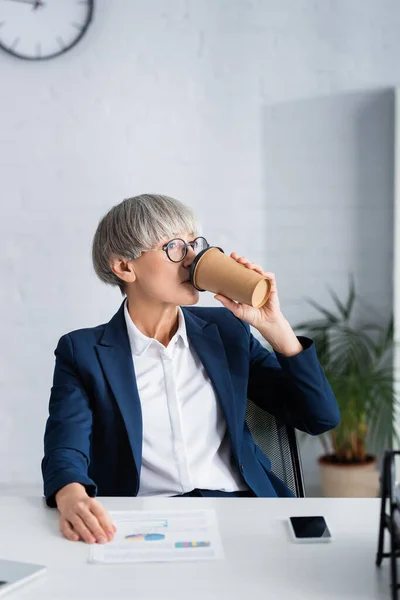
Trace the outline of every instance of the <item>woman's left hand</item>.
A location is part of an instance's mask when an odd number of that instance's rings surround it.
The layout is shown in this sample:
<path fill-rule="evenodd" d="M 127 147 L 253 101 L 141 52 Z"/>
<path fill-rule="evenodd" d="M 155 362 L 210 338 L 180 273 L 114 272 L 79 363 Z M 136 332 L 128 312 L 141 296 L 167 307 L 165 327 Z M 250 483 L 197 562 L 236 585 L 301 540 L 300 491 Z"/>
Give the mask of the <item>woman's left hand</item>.
<path fill-rule="evenodd" d="M 244 304 L 236 302 L 218 293 L 214 298 L 219 301 L 227 308 L 238 318 L 246 322 L 257 329 L 270 325 L 276 324 L 283 316 L 280 309 L 280 305 L 278 297 L 276 281 L 274 273 L 268 272 L 264 272 L 260 266 L 247 260 L 246 258 L 240 257 L 235 253 L 231 253 L 231 258 L 248 268 L 253 270 L 271 281 L 271 290 L 270 295 L 266 303 L 261 308 L 257 308 Z"/>

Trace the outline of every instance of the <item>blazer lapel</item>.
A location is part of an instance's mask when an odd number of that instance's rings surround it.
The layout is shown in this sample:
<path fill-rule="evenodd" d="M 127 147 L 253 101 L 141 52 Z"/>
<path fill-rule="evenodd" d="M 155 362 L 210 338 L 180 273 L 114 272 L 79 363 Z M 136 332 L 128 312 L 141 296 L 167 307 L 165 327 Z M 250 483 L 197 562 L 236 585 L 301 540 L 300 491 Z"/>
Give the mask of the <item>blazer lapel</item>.
<path fill-rule="evenodd" d="M 114 395 L 126 427 L 139 479 L 142 460 L 142 414 L 133 361 L 125 322 L 123 302 L 119 310 L 106 326 L 102 338 L 96 346 L 96 350 L 106 378 Z M 237 459 L 238 455 L 238 433 L 237 416 L 234 392 L 225 350 L 217 325 L 208 323 L 193 315 L 188 311 L 183 309 L 188 336 L 200 359 L 213 385 L 225 417 L 233 451 Z"/>
<path fill-rule="evenodd" d="M 142 460 L 142 416 L 140 400 L 136 382 L 134 367 L 124 315 L 124 303 L 122 303 L 121 308 L 106 326 L 101 340 L 95 347 L 106 378 L 114 395 L 126 427 L 139 479 Z"/>
<path fill-rule="evenodd" d="M 232 448 L 233 452 L 238 456 L 238 431 L 237 416 L 233 386 L 228 362 L 225 350 L 217 325 L 213 324 L 209 324 L 203 320 L 193 315 L 188 311 L 183 308 L 188 336 L 190 341 L 193 345 L 212 383 L 223 411 L 227 424 L 228 432 L 230 436 Z"/>

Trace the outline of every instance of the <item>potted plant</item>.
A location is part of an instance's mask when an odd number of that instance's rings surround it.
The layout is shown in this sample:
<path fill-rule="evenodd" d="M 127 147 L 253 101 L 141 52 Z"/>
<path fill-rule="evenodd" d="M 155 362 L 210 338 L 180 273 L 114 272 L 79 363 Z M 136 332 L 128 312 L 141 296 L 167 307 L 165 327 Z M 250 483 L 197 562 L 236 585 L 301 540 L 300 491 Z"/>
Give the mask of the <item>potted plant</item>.
<path fill-rule="evenodd" d="M 395 413 L 398 406 L 395 390 L 392 365 L 393 347 L 393 318 L 383 325 L 371 322 L 355 322 L 353 315 L 356 298 L 354 282 L 351 278 L 348 299 L 343 303 L 332 289 L 330 293 L 337 311 L 331 312 L 311 299 L 308 301 L 321 313 L 321 318 L 301 323 L 296 326 L 314 340 L 319 359 L 336 397 L 341 412 L 341 421 L 338 427 L 320 437 L 325 454 L 319 458 L 320 470 L 324 497 L 362 497 L 379 495 L 379 475 L 376 468 L 378 455 L 385 449 L 392 448 L 394 438 L 398 440 L 395 427 Z"/>

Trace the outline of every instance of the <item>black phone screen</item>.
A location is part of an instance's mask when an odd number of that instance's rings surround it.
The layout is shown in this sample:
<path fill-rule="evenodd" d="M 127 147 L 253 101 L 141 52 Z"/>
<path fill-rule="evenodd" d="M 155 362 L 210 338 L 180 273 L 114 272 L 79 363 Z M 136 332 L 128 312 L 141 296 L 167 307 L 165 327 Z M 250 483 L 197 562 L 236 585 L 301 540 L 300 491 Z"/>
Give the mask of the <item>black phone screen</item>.
<path fill-rule="evenodd" d="M 304 516 L 300 517 L 289 517 L 296 537 L 300 539 L 317 538 L 329 538 L 331 535 L 325 520 L 322 516 Z"/>

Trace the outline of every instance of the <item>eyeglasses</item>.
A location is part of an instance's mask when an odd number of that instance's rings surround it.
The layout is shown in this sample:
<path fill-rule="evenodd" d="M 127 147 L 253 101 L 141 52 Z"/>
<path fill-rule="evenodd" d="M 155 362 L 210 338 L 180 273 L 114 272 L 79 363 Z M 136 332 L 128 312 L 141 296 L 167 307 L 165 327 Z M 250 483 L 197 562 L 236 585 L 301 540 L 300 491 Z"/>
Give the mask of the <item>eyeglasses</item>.
<path fill-rule="evenodd" d="M 207 241 L 204 237 L 198 237 L 191 242 L 186 242 L 180 238 L 176 238 L 166 243 L 161 249 L 166 253 L 169 260 L 175 263 L 181 262 L 186 256 L 188 251 L 188 247 L 190 246 L 197 256 L 202 250 L 209 248 L 209 245 Z"/>

